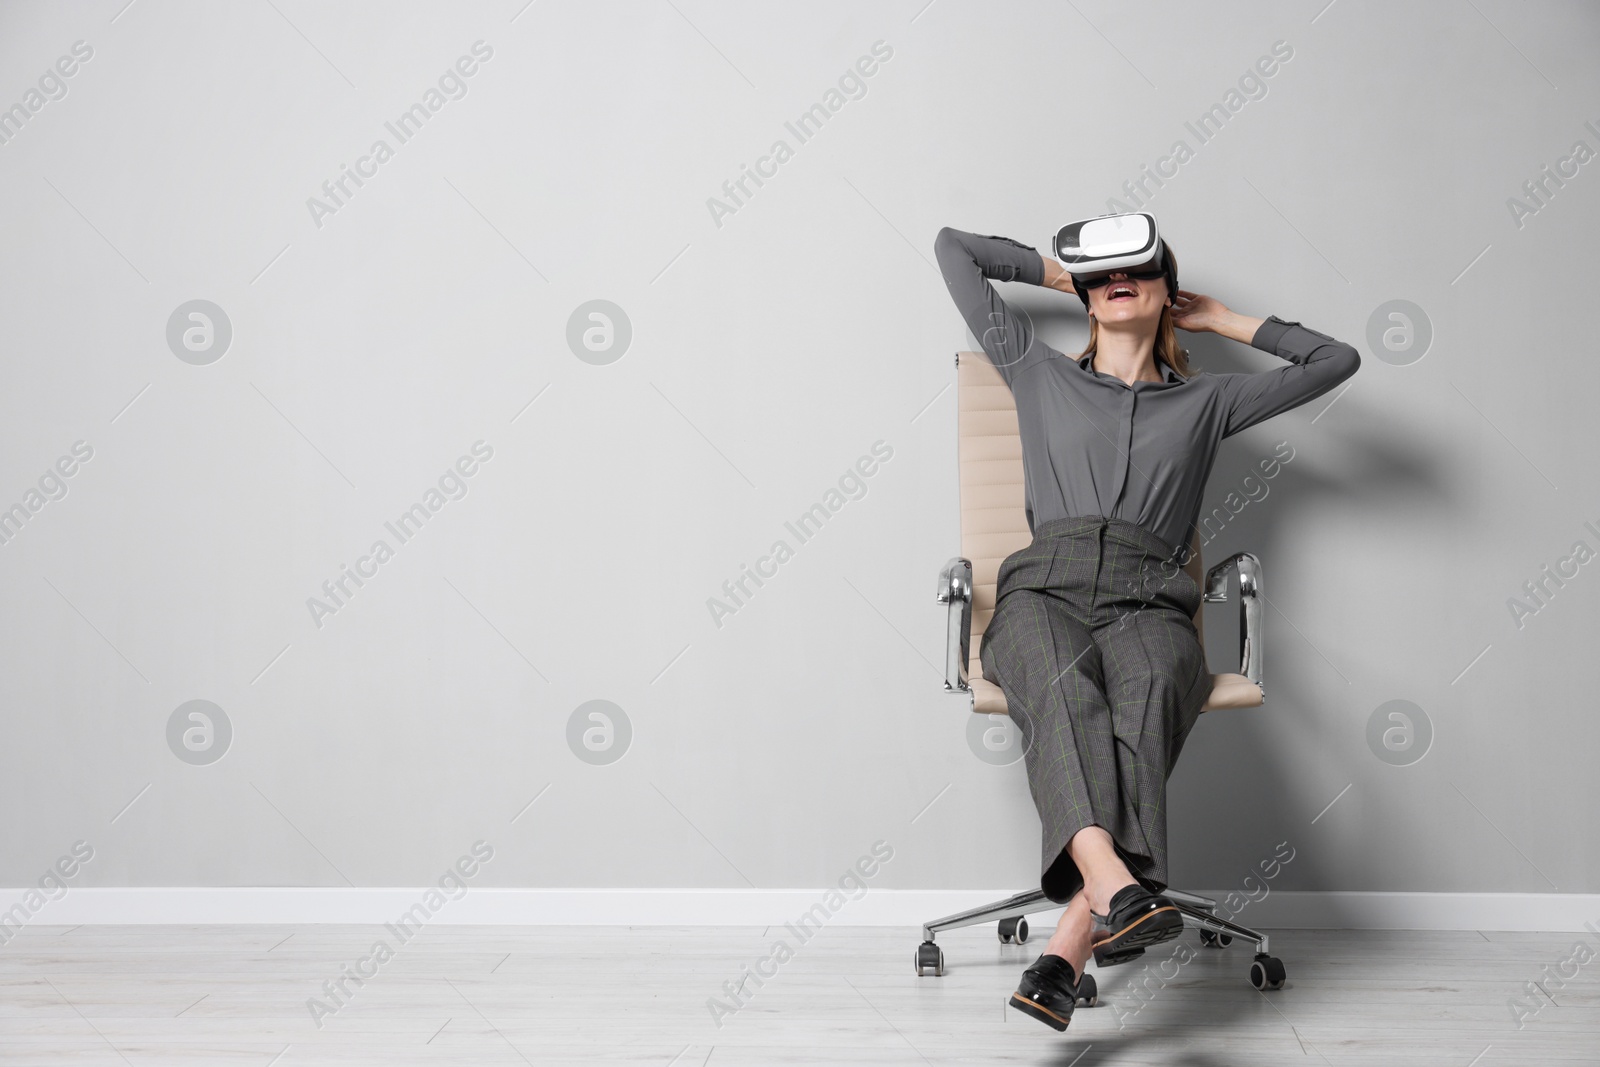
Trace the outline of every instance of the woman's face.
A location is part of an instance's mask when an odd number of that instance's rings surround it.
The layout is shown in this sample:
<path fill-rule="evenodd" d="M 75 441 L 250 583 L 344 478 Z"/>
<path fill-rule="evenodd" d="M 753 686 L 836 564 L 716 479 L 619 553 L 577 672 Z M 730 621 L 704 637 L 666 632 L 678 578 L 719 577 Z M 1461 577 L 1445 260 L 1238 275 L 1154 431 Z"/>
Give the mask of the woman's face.
<path fill-rule="evenodd" d="M 1119 323 L 1149 321 L 1156 324 L 1169 296 L 1165 277 L 1150 279 L 1134 279 L 1125 272 L 1112 272 L 1109 281 L 1098 287 L 1089 289 L 1089 309 L 1097 321 L 1104 323 Z"/>

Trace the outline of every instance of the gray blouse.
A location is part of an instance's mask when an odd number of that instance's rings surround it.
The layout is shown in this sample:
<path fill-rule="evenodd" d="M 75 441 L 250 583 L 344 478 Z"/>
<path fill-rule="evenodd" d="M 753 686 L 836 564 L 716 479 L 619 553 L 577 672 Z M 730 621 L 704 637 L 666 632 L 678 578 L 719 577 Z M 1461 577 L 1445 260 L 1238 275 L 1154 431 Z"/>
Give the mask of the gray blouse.
<path fill-rule="evenodd" d="M 1022 443 L 1029 527 L 1058 518 L 1096 515 L 1135 522 L 1177 550 L 1190 543 L 1205 486 L 1222 439 L 1320 396 L 1355 373 L 1361 361 L 1356 348 L 1295 322 L 1269 317 L 1252 338 L 1251 345 L 1290 361 L 1288 366 L 1257 373 L 1198 373 L 1186 379 L 1158 358 L 1163 381 L 1128 383 L 1092 369 L 1092 355 L 1073 360 L 1035 338 L 1031 322 L 1006 304 L 987 279 L 1043 284 L 1045 267 L 1037 250 L 1005 237 L 977 235 L 946 227 L 939 232 L 934 249 L 949 291 L 972 332 L 1014 394 Z"/>

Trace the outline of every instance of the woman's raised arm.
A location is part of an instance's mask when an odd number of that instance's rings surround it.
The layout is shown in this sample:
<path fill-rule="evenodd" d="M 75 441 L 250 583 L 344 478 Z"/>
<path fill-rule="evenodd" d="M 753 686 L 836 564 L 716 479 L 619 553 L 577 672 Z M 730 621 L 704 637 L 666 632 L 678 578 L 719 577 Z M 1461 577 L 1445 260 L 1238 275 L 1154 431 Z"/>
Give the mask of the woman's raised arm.
<path fill-rule="evenodd" d="M 1031 247 L 1003 237 L 978 235 L 946 227 L 940 230 L 935 243 L 936 257 L 948 289 L 972 333 L 1008 385 L 1023 371 L 1056 352 L 1036 338 L 1031 322 L 1002 299 L 989 280 L 1018 281 L 1044 286 L 1049 262 Z"/>
<path fill-rule="evenodd" d="M 1353 346 L 1295 322 L 1271 316 L 1264 320 L 1235 313 L 1212 298 L 1180 289 L 1173 315 L 1174 326 L 1193 332 L 1214 332 L 1288 360 L 1291 365 L 1263 372 L 1215 375 L 1228 414 L 1223 436 L 1228 437 L 1278 414 L 1291 410 L 1325 393 L 1354 374 L 1360 365 L 1360 354 Z"/>

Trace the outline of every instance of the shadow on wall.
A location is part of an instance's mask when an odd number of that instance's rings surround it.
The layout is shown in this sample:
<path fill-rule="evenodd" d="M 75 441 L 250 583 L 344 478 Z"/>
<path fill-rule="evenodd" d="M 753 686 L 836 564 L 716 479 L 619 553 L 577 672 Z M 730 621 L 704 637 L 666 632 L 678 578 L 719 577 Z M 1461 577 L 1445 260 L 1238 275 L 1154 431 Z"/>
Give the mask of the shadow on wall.
<path fill-rule="evenodd" d="M 1318 777 L 1318 786 L 1340 779 L 1327 797 L 1310 796 L 1294 765 L 1316 753 L 1368 757 L 1364 739 L 1355 732 L 1369 709 L 1350 706 L 1361 691 L 1359 677 L 1346 687 L 1275 607 L 1267 607 L 1268 702 L 1264 708 L 1207 715 L 1191 737 L 1171 781 L 1170 867 L 1175 884 L 1240 890 L 1277 842 L 1288 841 L 1297 855 L 1271 890 L 1346 890 L 1371 888 L 1381 873 L 1335 864 L 1317 843 L 1325 828 L 1312 823 L 1347 781 L 1360 781 L 1361 767 Z M 1425 508 L 1443 523 L 1465 514 L 1467 502 L 1446 455 L 1430 456 L 1413 438 L 1373 432 L 1370 425 L 1351 433 L 1337 406 L 1313 427 L 1306 424 L 1337 397 L 1341 386 L 1301 408 L 1224 443 L 1208 484 L 1202 514 L 1209 513 L 1256 472 L 1257 453 L 1270 454 L 1275 443 L 1286 440 L 1295 452 L 1258 500 L 1238 510 L 1202 549 L 1209 566 L 1235 551 L 1250 551 L 1262 558 L 1266 595 L 1273 597 L 1273 573 L 1317 566 L 1293 534 L 1296 515 L 1321 514 L 1359 500 L 1363 513 L 1382 512 L 1388 505 Z M 1183 337 L 1193 368 L 1218 373 L 1255 371 L 1261 362 L 1239 352 L 1233 343 L 1209 334 Z M 1214 669 L 1230 669 L 1237 654 L 1236 600 L 1207 609 L 1208 652 Z M 1318 692 L 1297 691 L 1283 668 L 1289 659 L 1319 662 L 1300 677 L 1334 678 Z M 1356 338 L 1343 338 L 1363 349 L 1363 366 L 1354 383 L 1379 363 Z M 1273 734 L 1292 738 L 1297 751 L 1288 755 Z M 1339 399 L 1339 405 L 1360 404 L 1359 397 Z M 1248 909 L 1239 920 L 1250 925 Z"/>

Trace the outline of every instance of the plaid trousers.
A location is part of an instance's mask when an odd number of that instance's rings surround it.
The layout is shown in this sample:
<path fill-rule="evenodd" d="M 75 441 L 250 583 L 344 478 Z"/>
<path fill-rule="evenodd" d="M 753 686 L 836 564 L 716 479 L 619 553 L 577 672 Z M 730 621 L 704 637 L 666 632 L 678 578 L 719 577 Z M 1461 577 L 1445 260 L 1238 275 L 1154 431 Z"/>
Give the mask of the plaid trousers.
<path fill-rule="evenodd" d="M 1165 783 L 1210 691 L 1211 679 L 1193 620 L 1202 592 L 1173 559 L 1173 549 L 1138 524 L 1091 515 L 1042 522 L 1029 545 L 1006 558 L 998 571 L 997 606 L 980 647 L 984 676 L 1000 685 L 1020 733 L 1029 783 L 1042 825 L 1041 889 L 1055 902 L 1067 902 L 1083 885 L 1083 876 L 1065 849 L 1070 838 L 1084 826 L 1099 825 L 1110 834 L 1130 873 L 1158 889 L 1167 887 Z"/>

